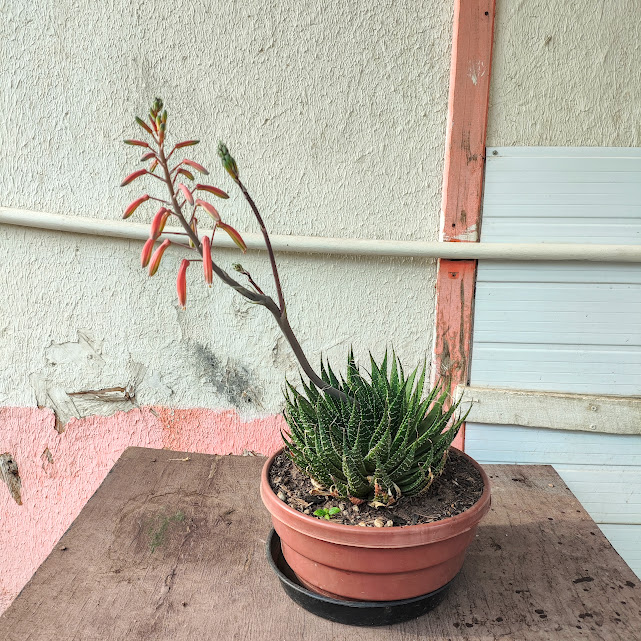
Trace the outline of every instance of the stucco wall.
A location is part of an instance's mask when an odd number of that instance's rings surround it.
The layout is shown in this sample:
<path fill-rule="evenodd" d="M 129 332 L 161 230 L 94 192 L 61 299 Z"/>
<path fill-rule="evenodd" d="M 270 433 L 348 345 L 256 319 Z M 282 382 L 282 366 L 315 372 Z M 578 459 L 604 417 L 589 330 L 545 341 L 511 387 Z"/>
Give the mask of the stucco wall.
<path fill-rule="evenodd" d="M 641 142 L 641 119 L 638 114 L 641 101 L 641 35 L 640 6 L 637 0 L 584 0 L 580 2 L 563 0 L 497 0 L 487 146 L 639 146 Z"/>
<path fill-rule="evenodd" d="M 172 4 L 157 2 L 39 2 L 6 4 L 0 24 L 0 205 L 71 215 L 117 218 L 143 187 L 118 189 L 123 176 L 137 166 L 138 153 L 120 142 L 139 133 L 133 116 L 143 115 L 156 95 L 163 97 L 176 138 L 197 137 L 203 141 L 190 155 L 210 167 L 212 180 L 233 195 L 220 209 L 237 229 L 255 231 L 249 211 L 216 161 L 216 141 L 226 140 L 272 233 L 387 239 L 430 240 L 437 239 L 449 72 L 452 8 L 449 3 L 300 1 L 186 3 L 174 14 Z M 279 442 L 282 379 L 296 376 L 297 366 L 268 313 L 217 285 L 208 290 L 190 273 L 187 311 L 178 310 L 174 285 L 180 251 L 169 251 L 157 276 L 150 280 L 139 267 L 140 243 L 0 226 L 0 406 L 0 453 L 9 452 L 18 465 L 22 486 L 19 506 L 0 482 L 0 612 L 48 553 L 127 444 L 213 452 L 271 451 Z M 359 358 L 393 346 L 409 367 L 429 356 L 433 331 L 435 270 L 432 260 L 278 256 L 290 320 L 314 365 L 322 353 L 340 364 L 352 343 Z M 271 286 L 265 254 L 244 256 L 243 263 L 261 285 Z M 125 388 L 133 401 L 118 392 L 68 397 L 69 393 Z M 220 262 L 225 267 L 239 259 L 232 251 L 221 251 Z"/>
<path fill-rule="evenodd" d="M 437 238 L 450 51 L 451 7 L 435 9 L 420 2 L 359 3 L 360 7 L 338 2 L 208 3 L 184 7 L 174 16 L 169 3 L 70 3 L 10 4 L 1 27 L 2 78 L 0 184 L 3 205 L 66 214 L 118 219 L 128 201 L 156 184 L 119 189 L 119 181 L 137 165 L 138 153 L 120 141 L 139 132 L 132 117 L 144 114 L 155 95 L 163 95 L 177 138 L 196 137 L 204 140 L 191 154 L 211 168 L 213 181 L 234 194 L 221 208 L 226 219 L 240 229 L 255 230 L 249 210 L 216 160 L 217 140 L 227 141 L 272 233 L 415 240 Z M 297 371 L 286 349 L 277 348 L 278 335 L 264 310 L 249 307 L 218 285 L 208 293 L 199 285 L 189 286 L 189 309 L 182 315 L 175 310 L 174 280 L 177 253 L 168 260 L 162 275 L 150 282 L 137 268 L 139 244 L 3 228 L 2 276 L 12 287 L 11 312 L 2 316 L 10 338 L 20 332 L 18 344 L 6 339 L 0 347 L 9 367 L 0 372 L 0 403 L 32 406 L 36 397 L 27 377 L 52 364 L 44 352 L 54 344 L 77 341 L 77 331 L 85 329 L 101 344 L 102 372 L 94 375 L 72 363 L 57 362 L 54 376 L 81 389 L 120 385 L 137 362 L 145 367 L 139 402 L 206 407 L 234 404 L 236 399 L 199 383 L 203 376 L 198 345 L 212 351 L 220 366 L 251 382 L 261 400 L 259 411 L 279 411 L 282 375 Z M 333 259 L 282 256 L 280 260 L 292 323 L 315 364 L 321 352 L 341 358 L 350 342 L 362 356 L 391 343 L 409 363 L 429 352 L 433 310 L 434 265 L 429 261 Z M 260 282 L 270 287 L 265 254 L 243 260 Z M 226 267 L 238 257 L 225 251 L 220 260 Z"/>

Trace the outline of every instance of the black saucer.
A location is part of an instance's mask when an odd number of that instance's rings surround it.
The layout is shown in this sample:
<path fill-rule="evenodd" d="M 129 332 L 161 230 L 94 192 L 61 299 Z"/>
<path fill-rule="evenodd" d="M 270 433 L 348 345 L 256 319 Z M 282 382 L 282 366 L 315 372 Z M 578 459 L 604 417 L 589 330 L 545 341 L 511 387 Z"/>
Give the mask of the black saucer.
<path fill-rule="evenodd" d="M 377 601 L 343 601 L 316 594 L 299 584 L 295 575 L 282 556 L 279 535 L 272 529 L 268 537 L 266 545 L 267 559 L 280 581 L 282 586 L 291 599 L 308 611 L 323 618 L 347 625 L 362 626 L 383 626 L 410 620 L 426 614 L 441 602 L 451 582 L 433 592 L 409 599 L 383 602 Z"/>

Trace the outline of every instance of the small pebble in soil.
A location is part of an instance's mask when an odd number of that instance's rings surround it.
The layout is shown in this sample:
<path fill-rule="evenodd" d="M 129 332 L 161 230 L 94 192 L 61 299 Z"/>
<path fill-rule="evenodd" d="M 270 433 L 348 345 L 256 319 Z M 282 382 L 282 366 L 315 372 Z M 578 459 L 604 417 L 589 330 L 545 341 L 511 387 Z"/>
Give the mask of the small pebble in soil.
<path fill-rule="evenodd" d="M 281 501 L 285 501 L 286 500 L 286 496 L 283 491 L 279 491 L 277 495 L 278 497 Z"/>
<path fill-rule="evenodd" d="M 385 524 L 386 527 L 392 527 L 394 524 L 395 523 L 391 520 L 388 520 Z"/>
<path fill-rule="evenodd" d="M 376 518 L 374 521 L 374 526 L 380 528 L 380 527 L 384 527 L 385 523 L 385 521 L 381 518 Z"/>

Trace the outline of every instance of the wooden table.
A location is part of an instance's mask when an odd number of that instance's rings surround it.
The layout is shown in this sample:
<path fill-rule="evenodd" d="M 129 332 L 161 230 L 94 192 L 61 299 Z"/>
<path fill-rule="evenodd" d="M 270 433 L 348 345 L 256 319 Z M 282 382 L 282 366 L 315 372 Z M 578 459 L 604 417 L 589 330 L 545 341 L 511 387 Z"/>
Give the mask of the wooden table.
<path fill-rule="evenodd" d="M 444 602 L 429 614 L 411 622 L 384 628 L 354 628 L 325 621 L 299 608 L 285 596 L 265 560 L 265 538 L 270 528 L 269 518 L 259 499 L 258 484 L 263 457 L 224 457 L 137 448 L 127 449 L 92 498 L 9 609 L 0 618 L 0 638 L 10 641 L 123 640 L 230 640 L 343 641 L 431 639 L 530 640 L 602 639 L 606 641 L 641 639 L 641 591 L 638 580 L 550 466 L 485 466 L 493 484 L 493 507 L 480 527 L 465 564 Z"/>

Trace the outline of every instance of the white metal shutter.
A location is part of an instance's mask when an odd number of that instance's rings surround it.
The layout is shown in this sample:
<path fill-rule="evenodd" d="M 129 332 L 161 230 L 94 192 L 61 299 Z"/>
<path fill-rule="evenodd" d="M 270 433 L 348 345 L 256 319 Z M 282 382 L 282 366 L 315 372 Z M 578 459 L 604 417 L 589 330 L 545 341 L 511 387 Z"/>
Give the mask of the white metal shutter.
<path fill-rule="evenodd" d="M 607 395 L 641 396 L 641 264 L 543 263 L 485 261 L 478 264 L 470 386 Z M 489 148 L 487 158 L 481 236 L 483 242 L 537 242 L 597 244 L 641 244 L 641 149 L 569 148 Z M 641 424 L 636 435 L 606 434 L 509 425 L 467 424 L 466 450 L 481 462 L 532 463 L 552 464 L 637 575 L 641 576 Z"/>

